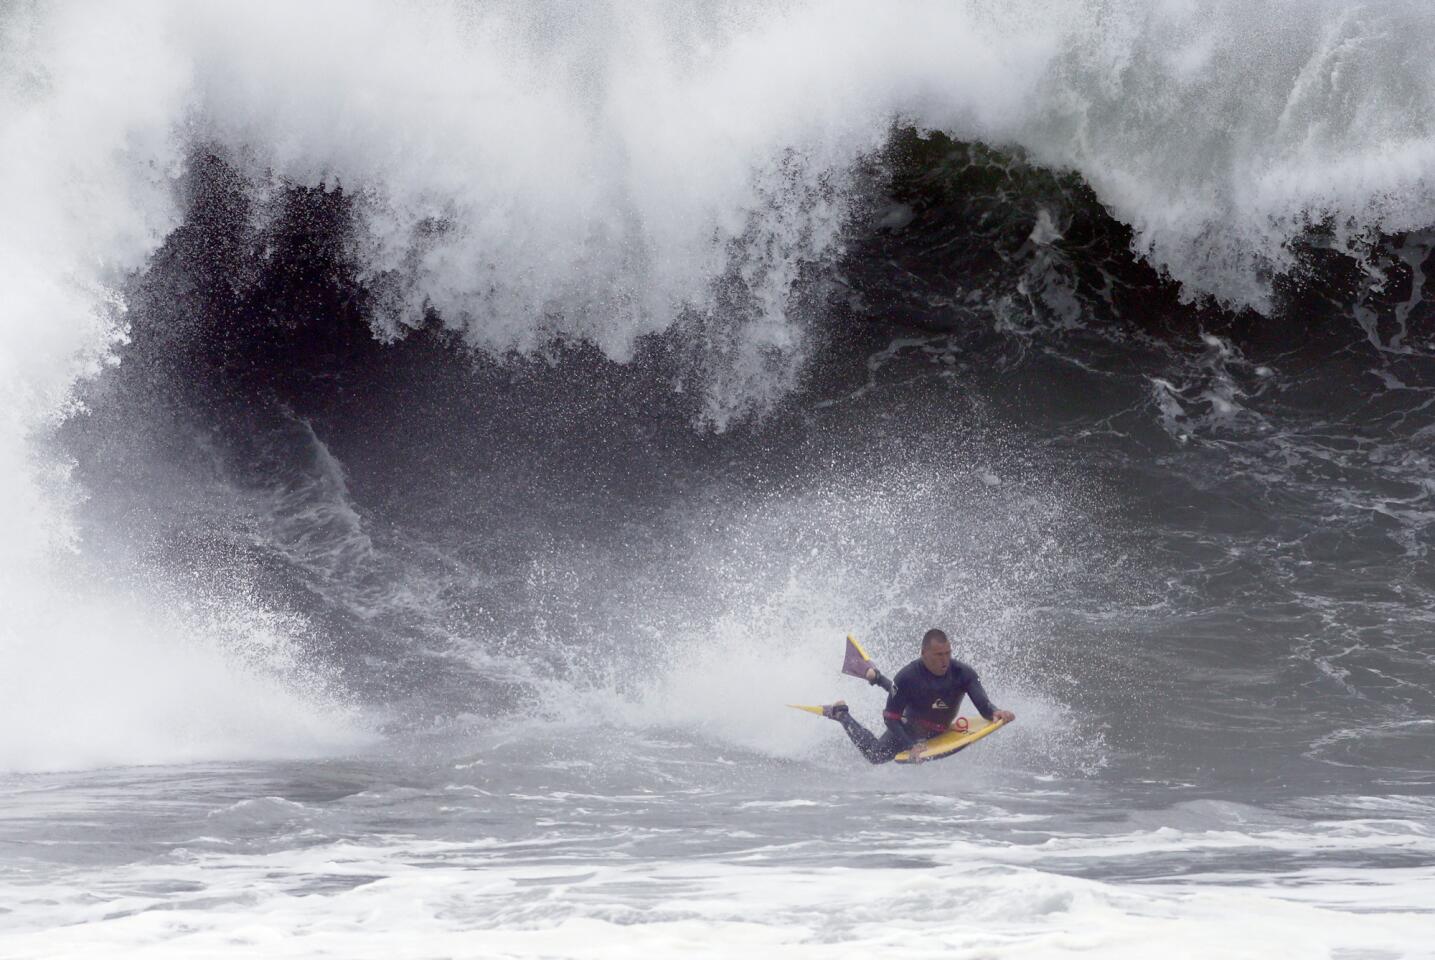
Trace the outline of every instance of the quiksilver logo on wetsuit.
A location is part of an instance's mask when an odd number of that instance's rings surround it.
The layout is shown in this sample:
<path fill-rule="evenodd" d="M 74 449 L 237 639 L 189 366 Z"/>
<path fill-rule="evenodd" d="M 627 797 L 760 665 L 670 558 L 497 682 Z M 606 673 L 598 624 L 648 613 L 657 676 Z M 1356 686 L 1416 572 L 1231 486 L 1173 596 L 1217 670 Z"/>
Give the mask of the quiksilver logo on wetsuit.
<path fill-rule="evenodd" d="M 946 709 L 948 706 L 943 699 L 939 698 L 932 703 L 932 709 Z"/>

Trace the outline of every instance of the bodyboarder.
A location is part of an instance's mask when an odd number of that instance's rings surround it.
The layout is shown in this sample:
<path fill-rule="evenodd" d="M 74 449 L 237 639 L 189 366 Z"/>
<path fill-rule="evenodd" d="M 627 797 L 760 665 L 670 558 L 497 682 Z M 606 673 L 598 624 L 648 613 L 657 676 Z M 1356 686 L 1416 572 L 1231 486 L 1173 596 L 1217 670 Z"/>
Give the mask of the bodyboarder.
<path fill-rule="evenodd" d="M 839 700 L 822 708 L 823 715 L 838 722 L 865 758 L 873 764 L 886 763 L 905 750 L 913 760 L 920 760 L 926 740 L 949 729 L 964 698 L 969 696 L 974 706 L 986 720 L 1014 721 L 1017 717 L 1010 711 L 996 708 L 987 696 L 974 669 L 965 663 L 952 659 L 950 640 L 941 629 L 927 630 L 922 639 L 921 656 L 904 667 L 890 680 L 870 665 L 864 674 L 868 682 L 889 692 L 884 712 L 886 732 L 879 738 L 852 717 L 844 701 Z"/>

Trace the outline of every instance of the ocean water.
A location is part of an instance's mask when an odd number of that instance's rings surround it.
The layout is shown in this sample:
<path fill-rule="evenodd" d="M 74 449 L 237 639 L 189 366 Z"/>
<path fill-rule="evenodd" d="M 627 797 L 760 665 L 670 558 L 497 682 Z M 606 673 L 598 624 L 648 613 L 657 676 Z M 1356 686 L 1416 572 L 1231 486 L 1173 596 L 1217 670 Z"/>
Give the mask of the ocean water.
<path fill-rule="evenodd" d="M 7 4 L 0 15 L 0 941 L 0 957 L 973 957 L 1435 957 L 1435 315 L 1425 295 L 1432 262 L 1435 16 L 1422 4 L 689 2 Z M 849 632 L 891 673 L 937 625 L 1017 722 L 949 761 L 870 767 L 833 724 L 786 707 L 845 698 L 865 723 L 880 723 L 879 693 L 837 671 Z"/>

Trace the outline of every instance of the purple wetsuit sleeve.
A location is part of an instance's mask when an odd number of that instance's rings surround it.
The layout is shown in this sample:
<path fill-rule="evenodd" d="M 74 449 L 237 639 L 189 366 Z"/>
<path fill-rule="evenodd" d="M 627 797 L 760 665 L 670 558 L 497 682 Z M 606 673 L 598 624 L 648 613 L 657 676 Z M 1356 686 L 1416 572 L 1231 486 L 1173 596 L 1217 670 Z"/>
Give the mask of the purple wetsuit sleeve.
<path fill-rule="evenodd" d="M 967 689 L 967 693 L 972 702 L 983 718 L 989 721 L 993 719 L 995 708 L 988 697 L 977 676 L 973 674 Z"/>
<path fill-rule="evenodd" d="M 902 721 L 904 712 L 909 703 L 909 697 L 903 690 L 900 682 L 887 687 L 890 691 L 883 715 L 886 726 L 891 735 L 906 747 L 910 747 L 915 741 L 910 735 Z"/>

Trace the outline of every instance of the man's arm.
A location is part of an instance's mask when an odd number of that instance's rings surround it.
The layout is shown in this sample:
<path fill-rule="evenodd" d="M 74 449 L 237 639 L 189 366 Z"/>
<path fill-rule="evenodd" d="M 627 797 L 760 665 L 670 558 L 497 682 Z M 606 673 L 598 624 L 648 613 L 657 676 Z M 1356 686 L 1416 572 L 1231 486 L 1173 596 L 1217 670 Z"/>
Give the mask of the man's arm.
<path fill-rule="evenodd" d="M 889 681 L 885 688 L 889 690 L 889 696 L 883 714 L 884 720 L 887 728 L 904 747 L 910 748 L 916 741 L 908 732 L 902 721 L 905 710 L 909 703 L 909 697 L 900 684 L 893 684 Z"/>
<path fill-rule="evenodd" d="M 983 718 L 990 722 L 999 719 L 1010 722 L 1015 720 L 1015 715 L 1010 711 L 998 709 L 991 702 L 975 672 L 973 675 L 966 691 L 972 702 Z"/>

